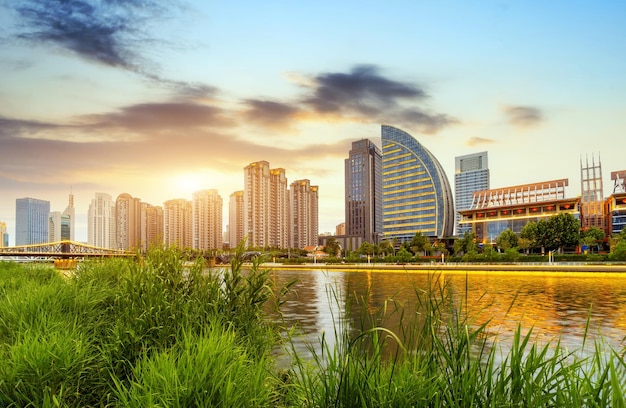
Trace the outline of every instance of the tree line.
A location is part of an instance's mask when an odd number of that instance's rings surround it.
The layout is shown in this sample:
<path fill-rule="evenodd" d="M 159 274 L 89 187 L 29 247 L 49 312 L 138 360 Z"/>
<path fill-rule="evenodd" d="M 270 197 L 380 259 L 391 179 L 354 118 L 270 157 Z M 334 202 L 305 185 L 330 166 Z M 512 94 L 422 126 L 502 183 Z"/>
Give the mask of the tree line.
<path fill-rule="evenodd" d="M 447 246 L 445 242 L 440 240 L 431 241 L 429 237 L 418 231 L 410 241 L 400 242 L 396 239 L 386 240 L 378 244 L 363 242 L 359 248 L 353 251 L 343 251 L 335 237 L 329 237 L 324 250 L 331 257 L 344 257 L 346 261 L 358 261 L 366 257 L 397 262 L 409 262 L 418 258 L 438 256 L 456 256 L 471 261 L 479 255 L 496 257 L 499 253 L 515 260 L 524 255 L 575 252 L 578 247 L 585 248 L 590 254 L 609 251 L 608 260 L 626 261 L 626 230 L 607 239 L 602 229 L 595 226 L 582 230 L 580 221 L 570 214 L 561 213 L 542 220 L 528 222 L 518 234 L 508 228 L 500 233 L 493 242 L 485 245 L 477 241 L 475 233 L 468 233 L 454 241 L 453 245 Z"/>

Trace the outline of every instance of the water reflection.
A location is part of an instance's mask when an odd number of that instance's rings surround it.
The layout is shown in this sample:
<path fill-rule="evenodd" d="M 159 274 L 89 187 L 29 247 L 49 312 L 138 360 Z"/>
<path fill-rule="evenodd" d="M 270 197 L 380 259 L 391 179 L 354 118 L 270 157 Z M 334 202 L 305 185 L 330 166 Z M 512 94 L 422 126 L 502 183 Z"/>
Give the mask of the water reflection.
<path fill-rule="evenodd" d="M 436 272 L 436 276 L 425 272 L 366 271 L 344 272 L 317 270 L 274 270 L 271 274 L 278 287 L 292 280 L 298 279 L 281 310 L 287 325 L 297 324 L 303 334 L 296 339 L 296 352 L 307 353 L 305 343 L 317 344 L 322 332 L 333 344 L 337 318 L 341 317 L 347 300 L 365 300 L 369 316 L 360 315 L 360 310 L 353 310 L 349 317 L 348 326 L 357 329 L 366 329 L 381 322 L 366 320 L 386 305 L 388 311 L 383 324 L 398 334 L 401 315 L 393 310 L 402 305 L 405 311 L 414 312 L 417 301 L 416 293 L 434 283 L 446 288 L 454 303 L 461 306 L 474 320 L 476 327 L 488 321 L 488 333 L 497 336 L 497 342 L 506 349 L 511 343 L 515 329 L 521 324 L 523 335 L 533 328 L 533 338 L 541 343 L 560 337 L 562 345 L 571 350 L 579 350 L 587 329 L 587 347 L 593 347 L 593 340 L 601 337 L 615 349 L 623 347 L 626 334 L 626 318 L 621 313 L 626 303 L 626 273 L 605 274 L 514 272 Z"/>

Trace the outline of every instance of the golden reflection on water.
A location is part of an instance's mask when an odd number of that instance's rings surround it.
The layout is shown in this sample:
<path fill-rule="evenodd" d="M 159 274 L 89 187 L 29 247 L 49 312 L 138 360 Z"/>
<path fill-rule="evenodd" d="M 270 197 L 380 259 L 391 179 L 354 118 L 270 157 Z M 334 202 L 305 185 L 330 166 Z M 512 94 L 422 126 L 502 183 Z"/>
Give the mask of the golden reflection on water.
<path fill-rule="evenodd" d="M 434 282 L 446 291 L 453 303 L 469 315 L 475 327 L 487 322 L 487 333 L 496 336 L 498 342 L 505 345 L 511 342 L 514 331 L 520 326 L 524 335 L 532 328 L 532 338 L 541 343 L 559 338 L 564 346 L 571 350 L 580 348 L 587 330 L 588 345 L 593 346 L 593 340 L 601 338 L 614 348 L 623 348 L 626 332 L 626 274 L 622 273 L 454 271 L 421 272 L 371 271 L 345 272 L 314 270 L 275 270 L 272 275 L 278 287 L 293 279 L 298 280 L 282 309 L 286 322 L 298 324 L 310 341 L 314 341 L 322 332 L 334 334 L 334 323 L 344 310 L 346 299 L 363 299 L 366 303 L 368 312 L 372 315 L 385 306 L 391 311 L 394 305 L 401 305 L 410 311 L 415 311 L 416 294 Z M 383 325 L 395 331 L 399 322 L 399 314 L 388 313 Z M 363 316 L 354 311 L 350 316 L 352 327 L 363 326 Z M 376 325 L 375 321 L 366 324 Z"/>

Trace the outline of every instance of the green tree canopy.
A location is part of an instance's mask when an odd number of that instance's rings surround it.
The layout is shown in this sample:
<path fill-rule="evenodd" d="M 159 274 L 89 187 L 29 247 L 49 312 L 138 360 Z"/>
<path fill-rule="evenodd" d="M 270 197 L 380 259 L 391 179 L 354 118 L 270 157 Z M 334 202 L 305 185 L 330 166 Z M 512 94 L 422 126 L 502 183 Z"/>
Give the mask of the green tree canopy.
<path fill-rule="evenodd" d="M 375 249 L 373 244 L 369 242 L 365 241 L 361 245 L 358 250 L 359 254 L 364 255 L 374 255 Z"/>
<path fill-rule="evenodd" d="M 462 238 L 455 240 L 453 248 L 455 254 L 460 255 L 470 253 L 474 253 L 478 252 L 478 246 L 475 240 L 475 234 L 472 232 L 465 234 Z"/>
<path fill-rule="evenodd" d="M 597 227 L 593 226 L 585 230 L 581 231 L 580 236 L 580 244 L 585 245 L 591 248 L 596 247 L 604 240 L 605 236 L 604 231 Z"/>
<path fill-rule="evenodd" d="M 541 245 L 538 242 L 538 223 L 534 221 L 530 221 L 525 225 L 520 232 L 520 238 L 527 240 L 528 248 L 537 248 Z M 518 242 L 519 244 L 519 239 Z"/>
<path fill-rule="evenodd" d="M 412 253 L 416 255 L 420 252 L 425 252 L 430 246 L 430 241 L 428 237 L 424 235 L 421 231 L 417 231 L 413 237 L 410 242 L 409 247 Z"/>
<path fill-rule="evenodd" d="M 518 245 L 518 236 L 509 228 L 505 230 L 497 237 L 496 241 L 496 245 L 501 249 L 505 251 L 512 248 L 516 248 Z"/>
<path fill-rule="evenodd" d="M 580 223 L 573 215 L 566 213 L 562 213 L 550 217 L 544 220 L 540 220 L 536 222 L 532 221 L 526 224 L 522 229 L 520 233 L 520 238 L 528 239 L 531 243 L 531 248 L 541 248 L 546 251 L 560 250 L 564 247 L 578 245 L 580 238 Z"/>
<path fill-rule="evenodd" d="M 335 237 L 332 236 L 327 238 L 326 243 L 324 247 L 324 252 L 325 252 L 330 255 L 330 256 L 335 257 L 341 252 L 341 248 L 339 244 L 339 243 Z"/>

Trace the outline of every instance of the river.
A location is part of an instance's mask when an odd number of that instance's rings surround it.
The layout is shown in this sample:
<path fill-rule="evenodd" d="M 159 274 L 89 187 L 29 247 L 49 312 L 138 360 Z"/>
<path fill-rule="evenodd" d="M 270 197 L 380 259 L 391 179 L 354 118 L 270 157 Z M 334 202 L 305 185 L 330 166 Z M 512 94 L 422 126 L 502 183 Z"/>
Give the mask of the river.
<path fill-rule="evenodd" d="M 297 324 L 302 333 L 295 338 L 297 353 L 308 353 L 307 343 L 319 350 L 318 340 L 323 332 L 332 346 L 337 320 L 343 316 L 346 298 L 366 299 L 367 311 L 374 313 L 387 303 L 388 309 L 392 310 L 390 299 L 411 311 L 415 311 L 416 293 L 432 284 L 444 289 L 450 300 L 471 316 L 474 327 L 488 321 L 488 334 L 505 349 L 510 345 L 516 328 L 521 325 L 523 335 L 532 329 L 532 339 L 540 343 L 550 342 L 560 337 L 561 344 L 571 351 L 580 349 L 586 332 L 586 347 L 592 353 L 595 340 L 601 338 L 613 348 L 620 349 L 625 345 L 626 329 L 626 273 L 451 271 L 339 271 L 319 269 L 301 270 L 282 269 L 278 267 L 270 272 L 275 285 L 279 287 L 296 280 L 281 309 L 286 325 Z M 349 326 L 358 327 L 362 318 L 351 312 Z M 382 325 L 394 330 L 397 323 L 392 315 Z"/>

